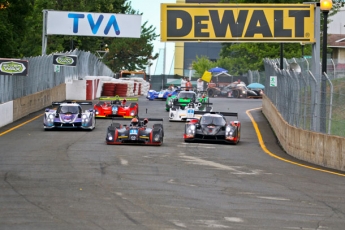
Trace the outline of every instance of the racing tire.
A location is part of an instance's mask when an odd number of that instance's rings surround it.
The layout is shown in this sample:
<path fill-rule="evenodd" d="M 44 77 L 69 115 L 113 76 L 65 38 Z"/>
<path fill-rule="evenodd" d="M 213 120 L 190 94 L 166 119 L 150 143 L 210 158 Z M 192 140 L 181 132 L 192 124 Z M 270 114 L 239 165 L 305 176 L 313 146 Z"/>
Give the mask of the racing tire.
<path fill-rule="evenodd" d="M 214 97 L 214 93 L 215 93 L 213 89 L 209 89 L 207 92 L 209 97 Z"/>
<path fill-rule="evenodd" d="M 131 103 L 130 106 L 130 108 L 134 108 L 137 104 L 138 103 Z"/>
<path fill-rule="evenodd" d="M 232 94 L 234 98 L 239 98 L 240 94 L 238 90 L 233 90 Z"/>
<path fill-rule="evenodd" d="M 114 91 L 102 91 L 102 94 L 100 95 L 105 96 L 114 96 Z"/>

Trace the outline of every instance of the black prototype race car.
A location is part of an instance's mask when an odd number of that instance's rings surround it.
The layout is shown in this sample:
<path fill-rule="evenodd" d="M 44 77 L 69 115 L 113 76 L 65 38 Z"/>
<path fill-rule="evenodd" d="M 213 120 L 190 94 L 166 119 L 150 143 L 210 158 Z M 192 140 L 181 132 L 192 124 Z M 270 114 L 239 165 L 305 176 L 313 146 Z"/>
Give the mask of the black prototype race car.
<path fill-rule="evenodd" d="M 236 116 L 238 119 L 238 113 L 220 112 L 209 112 L 195 111 L 195 114 L 204 114 L 198 119 L 191 119 L 189 122 L 185 124 L 184 141 L 187 142 L 199 141 L 216 142 L 220 142 L 232 144 L 237 144 L 240 140 L 241 123 L 237 120 L 231 121 L 227 121 L 225 117 L 228 116 Z"/>
<path fill-rule="evenodd" d="M 106 141 L 107 145 L 135 144 L 142 145 L 149 145 L 158 146 L 162 145 L 164 137 L 164 131 L 162 123 L 157 124 L 153 124 L 152 128 L 148 127 L 147 125 L 149 121 L 159 121 L 163 122 L 163 118 L 144 118 L 146 119 L 133 118 L 129 125 L 111 122 L 113 123 L 107 128 Z M 129 120 L 121 117 L 116 117 L 112 120 Z"/>

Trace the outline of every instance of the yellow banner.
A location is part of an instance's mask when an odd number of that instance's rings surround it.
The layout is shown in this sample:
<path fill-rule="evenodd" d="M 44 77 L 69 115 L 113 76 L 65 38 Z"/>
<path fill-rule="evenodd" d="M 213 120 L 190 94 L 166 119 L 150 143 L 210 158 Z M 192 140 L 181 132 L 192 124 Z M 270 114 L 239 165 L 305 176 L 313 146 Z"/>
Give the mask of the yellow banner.
<path fill-rule="evenodd" d="M 314 32 L 314 4 L 161 4 L 161 41 L 206 41 L 229 42 L 258 42 L 295 43 L 299 42 L 308 43 L 315 43 Z"/>

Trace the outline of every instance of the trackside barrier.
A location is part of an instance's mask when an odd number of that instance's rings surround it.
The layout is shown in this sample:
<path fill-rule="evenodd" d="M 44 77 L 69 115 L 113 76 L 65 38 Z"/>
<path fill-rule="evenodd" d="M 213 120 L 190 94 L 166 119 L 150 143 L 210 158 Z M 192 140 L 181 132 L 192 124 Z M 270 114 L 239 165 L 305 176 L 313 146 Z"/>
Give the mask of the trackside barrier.
<path fill-rule="evenodd" d="M 282 147 L 288 154 L 301 160 L 325 167 L 343 171 L 345 171 L 345 137 L 323 134 L 322 133 L 305 130 L 291 126 L 285 121 L 274 105 L 267 96 L 263 95 L 262 104 L 262 112 L 266 117 L 275 133 Z"/>

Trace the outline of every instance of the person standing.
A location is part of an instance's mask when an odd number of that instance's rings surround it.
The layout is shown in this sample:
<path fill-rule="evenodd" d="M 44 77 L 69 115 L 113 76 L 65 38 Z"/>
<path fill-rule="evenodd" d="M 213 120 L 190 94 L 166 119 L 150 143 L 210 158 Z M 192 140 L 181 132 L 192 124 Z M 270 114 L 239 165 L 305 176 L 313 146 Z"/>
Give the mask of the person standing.
<path fill-rule="evenodd" d="M 204 83 L 202 79 L 200 77 L 197 81 L 197 91 L 203 91 L 203 87 Z"/>
<path fill-rule="evenodd" d="M 181 90 L 185 90 L 187 80 L 186 82 L 186 80 L 184 76 L 181 80 Z"/>
<path fill-rule="evenodd" d="M 192 84 L 188 78 L 186 83 L 185 87 L 186 85 L 186 90 L 192 90 Z"/>

